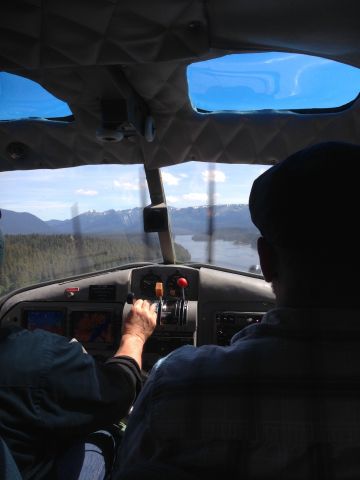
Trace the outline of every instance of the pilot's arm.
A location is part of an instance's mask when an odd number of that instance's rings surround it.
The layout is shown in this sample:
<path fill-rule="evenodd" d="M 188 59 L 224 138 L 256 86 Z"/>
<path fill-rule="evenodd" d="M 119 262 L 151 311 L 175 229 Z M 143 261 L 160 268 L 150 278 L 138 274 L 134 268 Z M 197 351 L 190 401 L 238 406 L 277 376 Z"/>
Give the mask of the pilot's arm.
<path fill-rule="evenodd" d="M 52 344 L 47 353 L 49 357 L 48 362 L 49 368 L 44 383 L 45 394 L 41 405 L 43 421 L 51 429 L 58 434 L 68 436 L 82 435 L 109 424 L 117 422 L 127 414 L 141 387 L 141 356 L 144 344 L 147 339 L 151 334 L 156 324 L 156 314 L 153 307 L 147 302 L 138 299 L 124 323 L 121 343 L 115 355 L 103 364 L 99 363 L 83 351 L 80 343 L 67 341 L 62 337 L 54 336 Z"/>

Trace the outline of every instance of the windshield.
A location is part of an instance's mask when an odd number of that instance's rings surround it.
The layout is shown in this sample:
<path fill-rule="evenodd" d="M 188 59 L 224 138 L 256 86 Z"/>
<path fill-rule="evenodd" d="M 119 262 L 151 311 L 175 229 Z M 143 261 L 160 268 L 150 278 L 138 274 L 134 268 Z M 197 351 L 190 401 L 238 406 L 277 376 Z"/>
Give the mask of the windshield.
<path fill-rule="evenodd" d="M 183 246 L 190 253 L 192 262 L 210 263 L 219 266 L 242 271 L 261 274 L 256 246 L 259 233 L 251 221 L 248 205 L 249 195 L 253 180 L 270 167 L 261 165 L 209 164 L 198 162 L 191 162 L 162 169 L 162 177 L 171 219 L 172 231 L 177 243 Z"/>
<path fill-rule="evenodd" d="M 0 173 L 0 203 L 2 214 L 0 225 L 5 241 L 3 265 L 1 271 L 0 295 L 33 284 L 143 261 L 163 262 L 157 234 L 143 234 L 142 208 L 150 203 L 143 167 L 136 165 L 93 165 L 66 169 L 19 171 Z M 244 165 L 209 165 L 205 163 L 191 162 L 162 169 L 162 178 L 169 209 L 177 263 L 196 262 L 207 263 L 248 272 L 260 273 L 256 245 L 258 234 L 250 219 L 247 204 L 252 181 L 267 167 Z M 211 246 L 209 242 L 209 190 L 211 186 L 215 202 L 213 217 L 213 232 Z"/>
<path fill-rule="evenodd" d="M 158 238 L 156 234 L 144 234 L 142 223 L 142 207 L 149 203 L 142 166 L 105 165 L 107 166 L 91 166 L 54 170 L 39 170 L 6 172 L 0 173 L 0 206 L 2 214 L 0 225 L 5 241 L 3 264 L 1 270 L 0 295 L 16 289 L 38 283 L 136 262 L 151 261 L 162 261 Z M 184 249 L 176 246 L 176 253 L 180 261 L 186 261 L 191 258 Z"/>

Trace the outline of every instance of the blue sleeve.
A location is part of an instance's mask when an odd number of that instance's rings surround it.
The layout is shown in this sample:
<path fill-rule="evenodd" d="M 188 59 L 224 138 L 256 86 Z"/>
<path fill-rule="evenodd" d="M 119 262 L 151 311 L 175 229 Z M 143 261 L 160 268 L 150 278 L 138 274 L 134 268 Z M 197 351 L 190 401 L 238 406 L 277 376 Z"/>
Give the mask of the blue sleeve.
<path fill-rule="evenodd" d="M 136 368 L 130 360 L 125 357 L 118 357 L 104 364 L 96 362 L 93 357 L 83 352 L 81 345 L 77 342 L 69 343 L 65 338 L 54 335 L 46 352 L 48 356 L 48 368 L 43 383 L 44 393 L 41 404 L 41 414 L 43 423 L 59 435 L 82 435 L 109 424 L 117 422 L 127 414 L 135 398 L 138 387 L 138 379 L 134 373 Z"/>

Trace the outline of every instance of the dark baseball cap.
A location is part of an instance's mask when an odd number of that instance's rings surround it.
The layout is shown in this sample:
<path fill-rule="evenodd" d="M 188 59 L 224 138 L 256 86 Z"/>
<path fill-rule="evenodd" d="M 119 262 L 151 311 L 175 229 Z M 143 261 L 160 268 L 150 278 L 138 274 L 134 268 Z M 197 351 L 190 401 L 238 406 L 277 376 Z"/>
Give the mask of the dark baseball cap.
<path fill-rule="evenodd" d="M 360 146 L 337 142 L 329 142 L 320 144 L 301 150 L 269 169 L 254 181 L 250 195 L 249 206 L 252 220 L 266 239 L 272 244 L 284 247 L 321 248 L 330 248 L 349 245 L 358 241 L 354 233 L 359 216 L 360 199 Z"/>

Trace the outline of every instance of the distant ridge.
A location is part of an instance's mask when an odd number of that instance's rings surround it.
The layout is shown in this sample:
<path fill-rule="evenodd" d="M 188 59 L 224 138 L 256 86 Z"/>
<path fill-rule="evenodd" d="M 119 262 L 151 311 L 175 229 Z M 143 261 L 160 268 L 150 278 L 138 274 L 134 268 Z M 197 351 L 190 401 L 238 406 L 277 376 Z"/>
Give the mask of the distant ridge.
<path fill-rule="evenodd" d="M 123 210 L 109 210 L 102 212 L 91 211 L 80 214 L 77 218 L 80 225 L 82 234 L 92 235 L 101 234 L 138 233 L 142 232 L 142 208 L 137 208 Z M 47 234 L 74 234 L 74 219 L 43 221 L 34 215 L 25 212 L 21 213 L 2 209 L 2 217 L 0 221 L 0 227 L 4 234 L 28 234 L 32 233 Z M 188 234 L 205 234 L 207 230 L 207 222 L 208 206 L 178 208 L 169 207 L 171 222 L 173 233 L 177 235 Z M 219 205 L 215 207 L 215 227 L 217 231 L 224 229 L 240 229 L 244 231 L 257 232 L 251 221 L 248 206 L 241 204 L 232 205 Z"/>
<path fill-rule="evenodd" d="M 0 222 L 0 228 L 4 234 L 30 234 L 34 233 L 45 234 L 52 234 L 52 228 L 45 222 L 40 219 L 34 215 L 30 213 L 25 212 L 21 212 L 21 213 L 3 209 L 1 209 L 2 215 Z"/>

